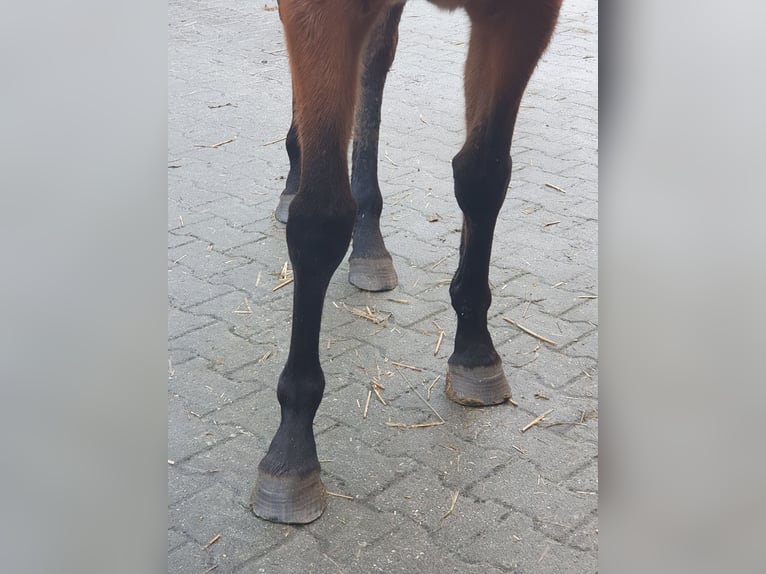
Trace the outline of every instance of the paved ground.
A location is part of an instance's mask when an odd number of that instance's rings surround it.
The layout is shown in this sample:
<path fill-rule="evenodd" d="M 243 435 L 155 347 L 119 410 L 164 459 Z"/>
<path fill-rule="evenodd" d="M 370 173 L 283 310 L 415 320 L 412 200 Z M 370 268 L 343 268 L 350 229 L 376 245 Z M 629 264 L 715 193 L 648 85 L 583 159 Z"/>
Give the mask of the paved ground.
<path fill-rule="evenodd" d="M 597 0 L 565 1 L 558 30 L 527 91 L 514 139 L 512 187 L 498 223 L 491 277 L 494 295 L 490 324 L 518 404 L 479 410 L 453 405 L 443 394 L 443 376 L 455 326 L 447 285 L 455 266 L 461 218 L 452 194 L 450 159 L 461 146 L 463 134 L 461 73 L 468 27 L 464 15 L 442 13 L 423 1 L 413 0 L 404 10 L 397 58 L 388 82 L 383 113 L 380 168 L 385 200 L 383 232 L 400 274 L 400 286 L 391 293 L 367 294 L 347 284 L 347 263 L 342 264 L 329 287 L 322 338 L 322 358 L 328 385 L 316 421 L 318 449 L 327 489 L 350 498 L 332 497 L 323 518 L 304 528 L 271 524 L 256 518 L 246 507 L 258 464 L 279 421 L 274 387 L 288 350 L 292 286 L 274 290 L 287 255 L 283 227 L 272 218 L 288 167 L 282 139 L 290 121 L 290 86 L 285 49 L 274 0 L 169 2 L 168 248 L 169 332 L 168 431 L 168 570 L 173 573 L 234 572 L 344 573 L 363 572 L 596 572 L 598 542 L 597 477 Z M 428 423 L 439 419 L 410 388 L 417 389 L 446 423 L 440 426 L 404 430 L 385 423 Z M 551 347 L 504 321 L 505 316 L 558 343 Z M 381 384 L 385 406 L 373 396 L 365 419 L 363 412 L 373 378 Z M 350 312 L 368 307 L 386 322 L 376 324 Z M 547 410 L 546 420 L 522 434 L 519 429 Z M 393 362 L 417 366 L 418 371 L 397 367 Z M 445 340 L 434 353 L 441 327 Z"/>

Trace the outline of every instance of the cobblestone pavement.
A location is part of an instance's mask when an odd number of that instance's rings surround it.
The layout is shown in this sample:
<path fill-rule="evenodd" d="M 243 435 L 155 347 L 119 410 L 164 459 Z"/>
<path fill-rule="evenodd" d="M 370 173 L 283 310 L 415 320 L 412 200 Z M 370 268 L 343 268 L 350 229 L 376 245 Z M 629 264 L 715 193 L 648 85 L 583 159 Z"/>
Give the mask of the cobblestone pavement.
<path fill-rule="evenodd" d="M 490 277 L 493 290 L 490 326 L 518 404 L 476 410 L 451 403 L 444 394 L 443 379 L 456 325 L 447 286 L 456 265 L 461 215 L 453 197 L 450 161 L 464 138 L 462 75 L 468 28 L 465 14 L 441 12 L 422 0 L 412 0 L 404 10 L 397 57 L 387 83 L 381 133 L 380 179 L 385 201 L 382 229 L 401 281 L 393 292 L 372 294 L 359 291 L 347 282 L 348 263 L 342 263 L 329 286 L 320 349 L 328 385 L 314 425 L 325 484 L 334 495 L 320 520 L 302 527 L 272 524 L 256 518 L 247 506 L 257 467 L 278 424 L 276 381 L 288 353 L 292 285 L 276 289 L 287 255 L 284 227 L 272 217 L 288 166 L 283 141 L 292 113 L 288 64 L 275 1 L 173 1 L 169 2 L 168 201 L 169 380 L 168 394 L 168 570 L 173 573 L 236 572 L 273 573 L 459 572 L 592 573 L 597 570 L 598 527 L 597 254 L 597 0 L 565 1 L 555 37 L 528 87 L 514 137 L 512 186 L 498 222 Z M 506 317 L 556 342 L 554 347 L 518 329 Z M 403 429 L 385 423 L 426 423 L 438 421 L 444 425 Z M 379 382 L 385 405 L 373 395 L 367 406 L 371 380 Z M 545 419 L 522 434 L 520 429 L 545 412 Z M 369 309 L 377 323 L 352 312 Z"/>

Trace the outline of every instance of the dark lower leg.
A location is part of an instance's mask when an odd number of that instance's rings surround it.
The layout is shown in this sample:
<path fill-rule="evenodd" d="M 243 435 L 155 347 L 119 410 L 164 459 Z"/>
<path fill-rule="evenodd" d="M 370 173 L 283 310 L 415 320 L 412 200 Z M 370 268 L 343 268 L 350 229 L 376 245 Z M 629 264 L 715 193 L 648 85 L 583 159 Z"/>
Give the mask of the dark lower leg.
<path fill-rule="evenodd" d="M 353 226 L 354 203 L 350 191 L 343 158 L 337 158 L 339 167 L 323 174 L 323 178 L 312 177 L 312 170 L 308 170 L 307 185 L 313 185 L 309 193 L 302 188 L 291 204 L 287 228 L 287 241 L 295 279 L 294 288 L 292 332 L 288 359 L 279 379 L 277 394 L 281 409 L 281 422 L 267 453 L 259 465 L 258 479 L 251 498 L 254 513 L 263 518 L 281 523 L 306 523 L 318 518 L 326 504 L 326 495 L 320 477 L 320 471 L 313 431 L 313 420 L 322 398 L 325 382 L 319 359 L 318 350 L 323 302 L 330 279 L 347 250 Z"/>
<path fill-rule="evenodd" d="M 382 208 L 382 198 L 378 181 L 378 148 L 382 98 L 386 77 L 394 58 L 398 37 L 397 31 L 403 4 L 393 7 L 384 14 L 371 34 L 367 47 L 364 60 L 359 101 L 357 106 L 352 158 L 352 192 L 357 204 L 357 210 L 353 238 L 353 248 L 349 262 L 350 268 L 349 281 L 356 286 L 367 291 L 380 291 L 393 289 L 397 285 L 398 279 L 389 253 L 384 244 L 379 225 Z"/>
<path fill-rule="evenodd" d="M 483 145 L 477 149 L 475 141 L 469 141 L 453 161 L 456 197 L 464 215 L 459 264 L 450 287 L 451 301 L 457 315 L 457 326 L 454 351 L 449 360 L 446 387 L 448 396 L 455 401 L 465 405 L 478 406 L 502 403 L 511 397 L 510 388 L 504 374 L 501 360 L 493 344 L 487 325 L 487 315 L 491 302 L 491 294 L 488 283 L 490 256 L 496 219 L 504 199 L 510 175 L 510 159 L 506 152 L 487 149 L 488 140 L 484 137 Z"/>

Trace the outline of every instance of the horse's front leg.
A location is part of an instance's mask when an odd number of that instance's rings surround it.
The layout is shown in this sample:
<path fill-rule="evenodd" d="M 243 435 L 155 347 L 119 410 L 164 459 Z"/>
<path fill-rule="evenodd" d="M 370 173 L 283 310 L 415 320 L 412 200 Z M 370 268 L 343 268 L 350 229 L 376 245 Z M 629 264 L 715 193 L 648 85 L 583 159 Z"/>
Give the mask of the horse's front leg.
<path fill-rule="evenodd" d="M 358 3 L 353 9 L 345 2 L 307 2 L 303 0 L 281 0 L 280 9 L 290 58 L 294 94 L 294 117 L 300 148 L 300 180 L 297 193 L 290 204 L 287 231 L 288 250 L 294 271 L 293 319 L 289 354 L 278 383 L 277 395 L 281 409 L 280 424 L 267 453 L 259 465 L 257 481 L 251 497 L 253 512 L 262 518 L 283 523 L 306 523 L 319 518 L 326 504 L 326 494 L 322 483 L 313 430 L 314 416 L 321 401 L 325 384 L 318 351 L 322 306 L 330 279 L 348 249 L 356 211 L 348 177 L 347 154 L 352 125 L 359 71 L 360 52 L 367 33 L 380 9 L 380 2 Z"/>
<path fill-rule="evenodd" d="M 511 397 L 511 391 L 487 326 L 491 295 L 488 280 L 490 257 L 496 221 L 505 197 L 511 174 L 510 146 L 517 113 L 525 87 L 553 31 L 560 2 L 553 0 L 546 2 L 493 2 L 472 4 L 467 7 L 472 26 L 465 76 L 467 138 L 463 147 L 453 160 L 455 195 L 464 215 L 458 267 L 450 287 L 451 302 L 458 317 L 454 351 L 448 361 L 446 392 L 451 399 L 464 405 L 479 406 L 503 403 Z"/>

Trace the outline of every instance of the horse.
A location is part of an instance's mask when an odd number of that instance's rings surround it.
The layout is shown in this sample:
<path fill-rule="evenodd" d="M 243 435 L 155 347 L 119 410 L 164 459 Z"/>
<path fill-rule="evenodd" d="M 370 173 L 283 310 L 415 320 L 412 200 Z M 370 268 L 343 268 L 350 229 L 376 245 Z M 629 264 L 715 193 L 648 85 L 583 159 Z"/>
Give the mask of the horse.
<path fill-rule="evenodd" d="M 354 239 L 349 262 L 349 282 L 366 291 L 386 291 L 397 286 L 397 276 L 379 228 L 382 198 L 377 179 L 378 136 L 383 88 L 396 51 L 399 24 L 405 0 L 279 0 L 279 14 L 284 30 L 292 78 L 293 114 L 285 143 L 291 167 L 274 216 L 285 223 L 288 250 L 294 273 L 293 318 L 288 358 L 277 383 L 281 422 L 260 465 L 250 501 L 254 515 L 278 523 L 303 524 L 316 520 L 326 508 L 327 494 L 322 482 L 312 423 L 324 392 L 325 380 L 318 356 L 322 307 L 330 280 Z M 446 395 L 459 404 L 477 407 L 501 404 L 511 399 L 511 391 L 486 323 L 491 299 L 488 276 L 495 224 L 511 178 L 510 146 L 521 98 L 532 74 L 553 33 L 562 0 L 428 0 L 446 10 L 464 9 L 470 18 L 471 30 L 464 76 L 466 140 L 452 160 L 455 196 L 463 217 L 458 266 L 448 290 L 457 319 L 454 350 L 447 362 Z M 352 176 L 349 180 L 347 153 L 353 135 Z"/>

